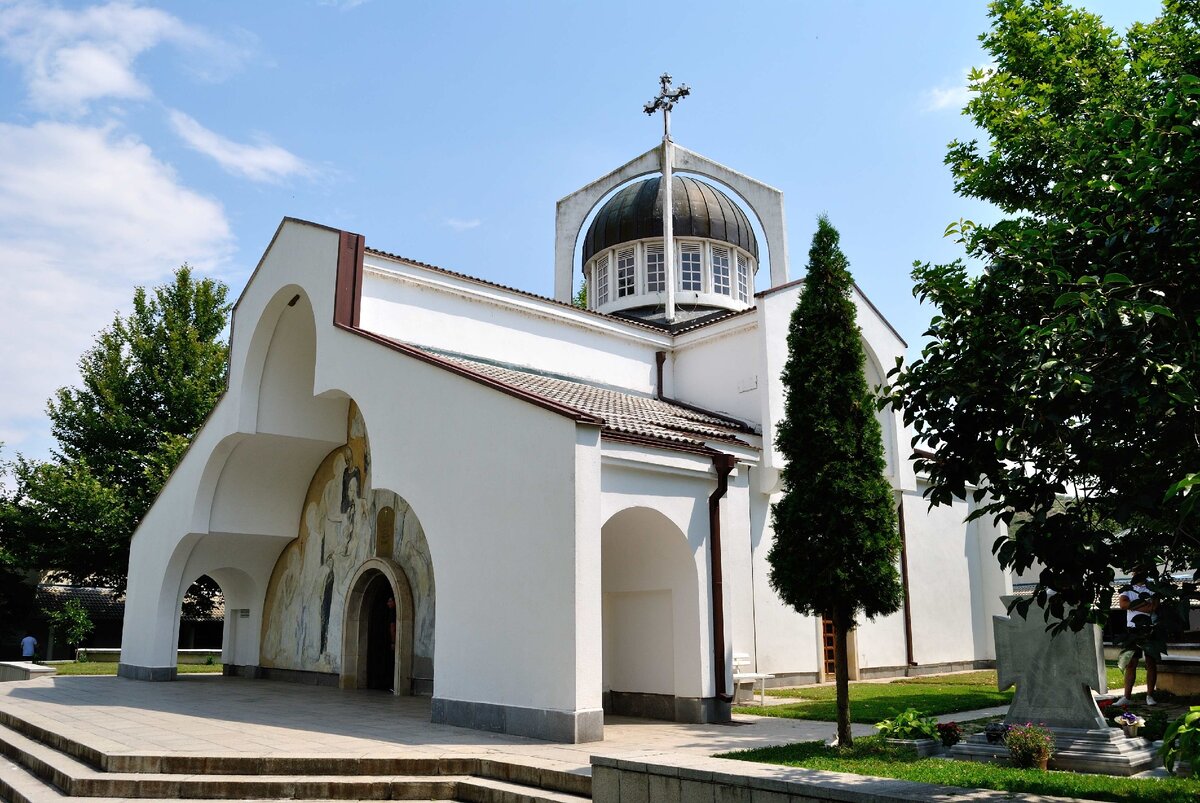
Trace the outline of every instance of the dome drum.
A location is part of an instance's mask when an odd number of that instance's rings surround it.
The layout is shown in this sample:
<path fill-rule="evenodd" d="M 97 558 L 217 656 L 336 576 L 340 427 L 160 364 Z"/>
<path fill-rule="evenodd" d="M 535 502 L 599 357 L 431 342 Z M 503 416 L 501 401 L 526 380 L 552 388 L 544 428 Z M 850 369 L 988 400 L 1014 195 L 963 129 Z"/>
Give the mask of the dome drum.
<path fill-rule="evenodd" d="M 758 244 L 746 213 L 723 193 L 708 184 L 686 176 L 675 176 L 672 183 L 673 200 L 675 304 L 696 311 L 718 309 L 740 310 L 751 306 L 758 263 Z M 583 265 L 590 308 L 604 313 L 623 312 L 637 316 L 649 315 L 666 304 L 666 274 L 664 262 L 661 177 L 653 177 L 620 189 L 599 209 L 583 240 Z"/>

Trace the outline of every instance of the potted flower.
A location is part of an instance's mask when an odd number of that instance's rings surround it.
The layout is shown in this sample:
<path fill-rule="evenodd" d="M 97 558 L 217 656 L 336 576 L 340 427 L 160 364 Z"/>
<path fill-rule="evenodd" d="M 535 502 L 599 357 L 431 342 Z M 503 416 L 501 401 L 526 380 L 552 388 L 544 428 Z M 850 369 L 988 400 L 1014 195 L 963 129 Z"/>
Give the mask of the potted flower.
<path fill-rule="evenodd" d="M 1140 728 L 1145 724 L 1145 720 L 1141 717 L 1126 710 L 1122 713 L 1118 714 L 1113 717 L 1113 721 L 1123 730 L 1126 736 L 1132 737 L 1136 737 Z"/>
<path fill-rule="evenodd" d="M 985 736 L 989 744 L 998 744 L 1003 741 L 1009 727 L 1001 722 L 991 722 L 986 725 L 984 729 Z"/>
<path fill-rule="evenodd" d="M 1014 767 L 1046 769 L 1055 746 L 1054 735 L 1043 726 L 1028 723 L 1010 726 L 1005 737 L 1005 744 L 1008 749 L 1011 763 Z"/>
<path fill-rule="evenodd" d="M 957 723 L 953 722 L 941 723 L 937 724 L 937 731 L 942 743 L 943 747 L 949 748 L 960 741 L 962 736 L 962 728 Z"/>

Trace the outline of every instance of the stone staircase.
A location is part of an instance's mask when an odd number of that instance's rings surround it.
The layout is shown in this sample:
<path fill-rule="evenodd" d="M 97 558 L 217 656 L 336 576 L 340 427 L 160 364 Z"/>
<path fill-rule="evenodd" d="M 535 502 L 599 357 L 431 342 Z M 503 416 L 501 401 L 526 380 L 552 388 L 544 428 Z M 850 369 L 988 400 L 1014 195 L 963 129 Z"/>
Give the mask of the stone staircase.
<path fill-rule="evenodd" d="M 585 803 L 591 799 L 591 777 L 553 768 L 480 757 L 409 758 L 234 756 L 104 754 L 62 735 L 50 732 L 7 714 L 0 718 L 0 800 L 16 803 L 96 803 L 135 799 L 143 801 L 190 799 L 232 801 L 265 800 L 327 801 L 338 800 L 446 800 L 473 803 Z"/>

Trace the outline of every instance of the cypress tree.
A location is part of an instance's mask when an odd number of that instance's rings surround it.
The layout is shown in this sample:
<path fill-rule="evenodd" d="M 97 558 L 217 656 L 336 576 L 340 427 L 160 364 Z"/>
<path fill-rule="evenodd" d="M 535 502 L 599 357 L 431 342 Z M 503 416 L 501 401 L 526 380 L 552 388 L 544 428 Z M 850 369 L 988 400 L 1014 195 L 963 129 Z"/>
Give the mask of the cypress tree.
<path fill-rule="evenodd" d="M 785 416 L 778 428 L 775 444 L 786 459 L 781 497 L 772 507 L 774 542 L 769 553 L 770 583 L 784 601 L 802 614 L 823 616 L 833 622 L 836 641 L 836 681 L 839 745 L 851 745 L 848 687 L 847 635 L 861 613 L 870 619 L 896 611 L 903 601 L 897 565 L 900 547 L 893 490 L 886 478 L 880 425 L 874 415 L 875 405 L 864 376 L 864 355 L 851 296 L 852 281 L 836 230 L 823 215 L 811 245 L 804 289 L 790 322 L 788 341 L 789 354 L 782 376 L 785 393 Z"/>

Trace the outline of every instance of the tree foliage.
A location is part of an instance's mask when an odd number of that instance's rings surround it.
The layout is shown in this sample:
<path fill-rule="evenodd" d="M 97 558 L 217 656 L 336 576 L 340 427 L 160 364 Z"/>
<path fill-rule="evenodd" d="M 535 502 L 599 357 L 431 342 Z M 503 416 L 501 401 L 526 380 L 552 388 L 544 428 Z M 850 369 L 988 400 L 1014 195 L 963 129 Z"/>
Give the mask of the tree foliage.
<path fill-rule="evenodd" d="M 875 406 L 864 376 L 864 356 L 851 295 L 852 284 L 847 261 L 839 247 L 839 234 L 825 217 L 821 217 L 811 246 L 804 290 L 792 316 L 788 336 L 789 355 L 782 376 L 786 397 L 784 418 L 780 423 L 775 443 L 786 459 L 782 496 L 772 509 L 775 538 L 768 556 L 771 585 L 786 603 L 802 613 L 822 616 L 833 620 L 838 643 L 837 679 L 839 744 L 851 744 L 847 683 L 846 636 L 860 613 L 870 618 L 896 611 L 902 603 L 902 591 L 896 566 L 900 547 L 892 489 L 886 479 L 880 427 L 874 413 Z"/>
<path fill-rule="evenodd" d="M 47 406 L 58 449 L 47 463 L 20 458 L 0 466 L 12 479 L 11 487 L 0 500 L 0 549 L 15 571 L 47 573 L 72 583 L 124 587 L 130 537 L 193 436 L 225 388 L 228 348 L 221 338 L 228 322 L 227 286 L 211 279 L 196 279 L 186 264 L 176 271 L 172 282 L 148 292 L 140 287 L 135 293 L 131 314 L 117 316 L 80 360 L 80 385 L 58 390 Z"/>
<path fill-rule="evenodd" d="M 1007 216 L 994 225 L 953 224 L 948 230 L 986 270 L 974 276 L 962 262 L 915 265 L 916 296 L 937 306 L 920 359 L 894 373 L 891 402 L 902 406 L 917 434 L 914 444 L 933 451 L 916 462 L 930 477 L 930 504 L 972 496 L 975 517 L 1026 518 L 1020 528 L 994 546 L 1002 565 L 1020 570 L 1042 563 L 1037 597 L 1073 627 L 1101 617 L 1108 607 L 1115 567 L 1126 569 L 1145 563 L 1200 567 L 1200 548 L 1190 490 L 1200 466 L 1197 330 L 1200 311 L 1200 138 L 1200 2 L 1168 0 L 1160 18 L 1118 36 L 1094 15 L 1053 0 L 998 0 L 989 7 L 993 28 L 980 38 L 996 66 L 971 74 L 973 95 L 964 111 L 986 135 L 987 141 L 952 142 L 946 159 L 960 194 L 996 203 Z"/>

